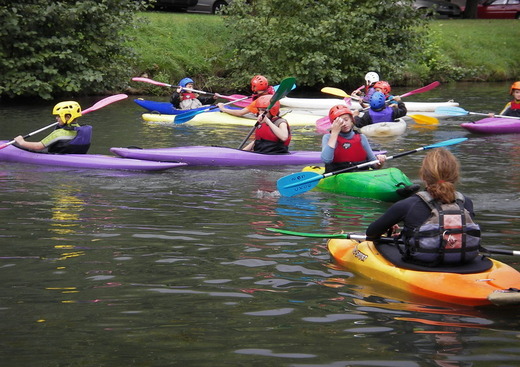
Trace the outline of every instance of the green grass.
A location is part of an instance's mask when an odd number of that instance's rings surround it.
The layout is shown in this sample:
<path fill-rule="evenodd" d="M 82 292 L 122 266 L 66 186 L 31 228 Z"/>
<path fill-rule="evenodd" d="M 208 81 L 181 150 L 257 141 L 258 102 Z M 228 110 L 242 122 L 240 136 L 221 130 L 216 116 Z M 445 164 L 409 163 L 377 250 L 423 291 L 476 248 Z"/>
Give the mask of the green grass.
<path fill-rule="evenodd" d="M 202 87 L 201 80 L 212 77 L 221 75 L 225 73 L 225 60 L 229 58 L 230 54 L 226 52 L 223 46 L 226 39 L 229 35 L 224 26 L 221 17 L 210 15 L 179 13 L 147 12 L 140 15 L 144 18 L 137 29 L 133 29 L 130 35 L 135 39 L 129 44 L 136 50 L 138 57 L 133 66 L 137 75 L 145 73 L 154 77 L 158 75 L 166 79 L 160 81 L 176 83 L 185 76 L 197 76 L 199 87 Z"/>
<path fill-rule="evenodd" d="M 231 50 L 226 50 L 225 44 L 231 35 L 225 26 L 221 16 L 197 14 L 157 12 L 145 12 L 140 15 L 146 20 L 130 32 L 134 39 L 130 45 L 139 53 L 134 66 L 135 75 L 147 74 L 150 78 L 174 84 L 187 75 L 196 78 L 198 87 L 222 91 L 226 91 L 226 62 L 231 56 Z M 520 80 L 520 68 L 516 63 L 520 61 L 520 48 L 517 43 L 520 38 L 520 21 L 514 20 L 435 20 L 430 23 L 431 40 L 435 46 L 429 65 L 411 65 L 406 72 L 408 80 L 420 80 L 427 72 L 430 79 L 445 80 L 446 74 L 457 80 L 488 81 Z M 162 93 L 163 89 L 157 89 L 156 93 Z M 139 89 L 144 86 L 140 82 Z"/>
<path fill-rule="evenodd" d="M 517 64 L 520 60 L 520 49 L 519 45 L 520 33 L 520 22 L 516 20 L 480 20 L 454 20 L 432 21 L 431 26 L 433 40 L 437 43 L 441 53 L 457 66 L 478 69 L 475 80 L 487 81 L 520 79 L 520 68 Z"/>

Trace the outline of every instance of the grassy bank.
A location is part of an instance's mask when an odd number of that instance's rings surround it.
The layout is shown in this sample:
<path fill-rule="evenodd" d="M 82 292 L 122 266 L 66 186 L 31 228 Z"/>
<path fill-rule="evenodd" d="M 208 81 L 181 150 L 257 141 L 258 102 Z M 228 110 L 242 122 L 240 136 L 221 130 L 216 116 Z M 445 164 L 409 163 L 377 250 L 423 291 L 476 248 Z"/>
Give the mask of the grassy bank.
<path fill-rule="evenodd" d="M 141 27 L 132 31 L 135 39 L 132 43 L 139 55 L 135 62 L 134 68 L 136 75 L 146 74 L 148 77 L 165 82 L 175 83 L 183 77 L 188 75 L 196 78 L 200 88 L 214 89 L 226 93 L 226 61 L 230 56 L 230 51 L 225 48 L 226 41 L 231 35 L 224 25 L 220 16 L 179 13 L 146 12 L 141 14 L 147 22 L 143 22 Z M 520 37 L 520 23 L 516 20 L 435 20 L 430 23 L 432 45 L 428 63 L 424 65 L 410 65 L 406 73 L 409 80 L 418 79 L 427 72 L 435 80 L 443 80 L 446 74 L 456 75 L 456 79 L 476 81 L 496 81 L 520 79 L 520 68 L 515 64 L 520 58 L 520 49 L 517 42 Z M 151 94 L 160 94 L 168 91 L 156 87 L 145 90 Z M 146 87 L 140 83 L 133 86 L 140 88 Z"/>

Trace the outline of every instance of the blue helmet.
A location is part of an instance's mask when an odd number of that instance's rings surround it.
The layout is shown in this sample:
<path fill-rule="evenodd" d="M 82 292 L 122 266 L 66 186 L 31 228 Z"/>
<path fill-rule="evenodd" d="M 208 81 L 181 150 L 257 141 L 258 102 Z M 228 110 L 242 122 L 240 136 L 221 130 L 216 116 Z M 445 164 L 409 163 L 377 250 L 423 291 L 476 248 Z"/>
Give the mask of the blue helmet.
<path fill-rule="evenodd" d="M 180 86 L 182 87 L 186 87 L 187 84 L 190 83 L 194 84 L 194 82 L 191 78 L 185 77 L 187 78 L 183 78 L 179 83 Z"/>
<path fill-rule="evenodd" d="M 381 92 L 376 91 L 371 95 L 370 100 L 370 107 L 375 110 L 381 110 L 385 105 L 386 98 L 384 94 Z"/>

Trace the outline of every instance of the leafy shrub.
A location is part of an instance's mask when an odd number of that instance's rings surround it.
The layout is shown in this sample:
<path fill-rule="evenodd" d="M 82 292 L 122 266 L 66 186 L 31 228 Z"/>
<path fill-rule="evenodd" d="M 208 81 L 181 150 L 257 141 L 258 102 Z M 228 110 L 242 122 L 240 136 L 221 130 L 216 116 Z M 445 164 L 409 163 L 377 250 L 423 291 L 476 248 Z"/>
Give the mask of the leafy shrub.
<path fill-rule="evenodd" d="M 133 56 L 132 51 L 125 46 L 125 31 L 132 23 L 135 13 L 144 6 L 144 1 L 124 0 L 63 0 L 59 1 L 35 0 L 28 2 L 13 2 L 9 0 L 0 0 L 0 96 L 14 97 L 19 96 L 37 96 L 44 99 L 50 99 L 58 95 L 84 93 L 100 93 L 107 89 L 116 88 L 122 85 L 128 74 L 128 66 Z"/>
<path fill-rule="evenodd" d="M 339 84 L 354 79 L 358 82 L 367 71 L 378 71 L 384 79 L 391 75 L 399 76 L 402 67 L 407 61 L 416 58 L 421 48 L 424 20 L 411 8 L 412 0 L 404 0 L 397 2 L 376 2 L 368 0 L 235 0 L 223 11 L 228 15 L 225 19 L 226 25 L 232 29 L 233 35 L 229 45 L 235 54 L 228 65 L 237 84 L 247 82 L 252 75 L 260 73 L 276 81 L 288 76 L 295 76 L 299 85 Z"/>

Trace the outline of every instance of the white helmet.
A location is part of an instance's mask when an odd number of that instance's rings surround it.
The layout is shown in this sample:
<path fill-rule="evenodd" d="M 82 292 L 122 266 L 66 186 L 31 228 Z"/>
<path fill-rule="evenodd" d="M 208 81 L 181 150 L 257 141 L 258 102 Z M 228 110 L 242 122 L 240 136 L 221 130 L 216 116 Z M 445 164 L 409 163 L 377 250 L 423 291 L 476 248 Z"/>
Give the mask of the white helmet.
<path fill-rule="evenodd" d="M 375 72 L 368 72 L 365 76 L 365 80 L 367 84 L 371 84 L 379 81 L 379 75 Z"/>

